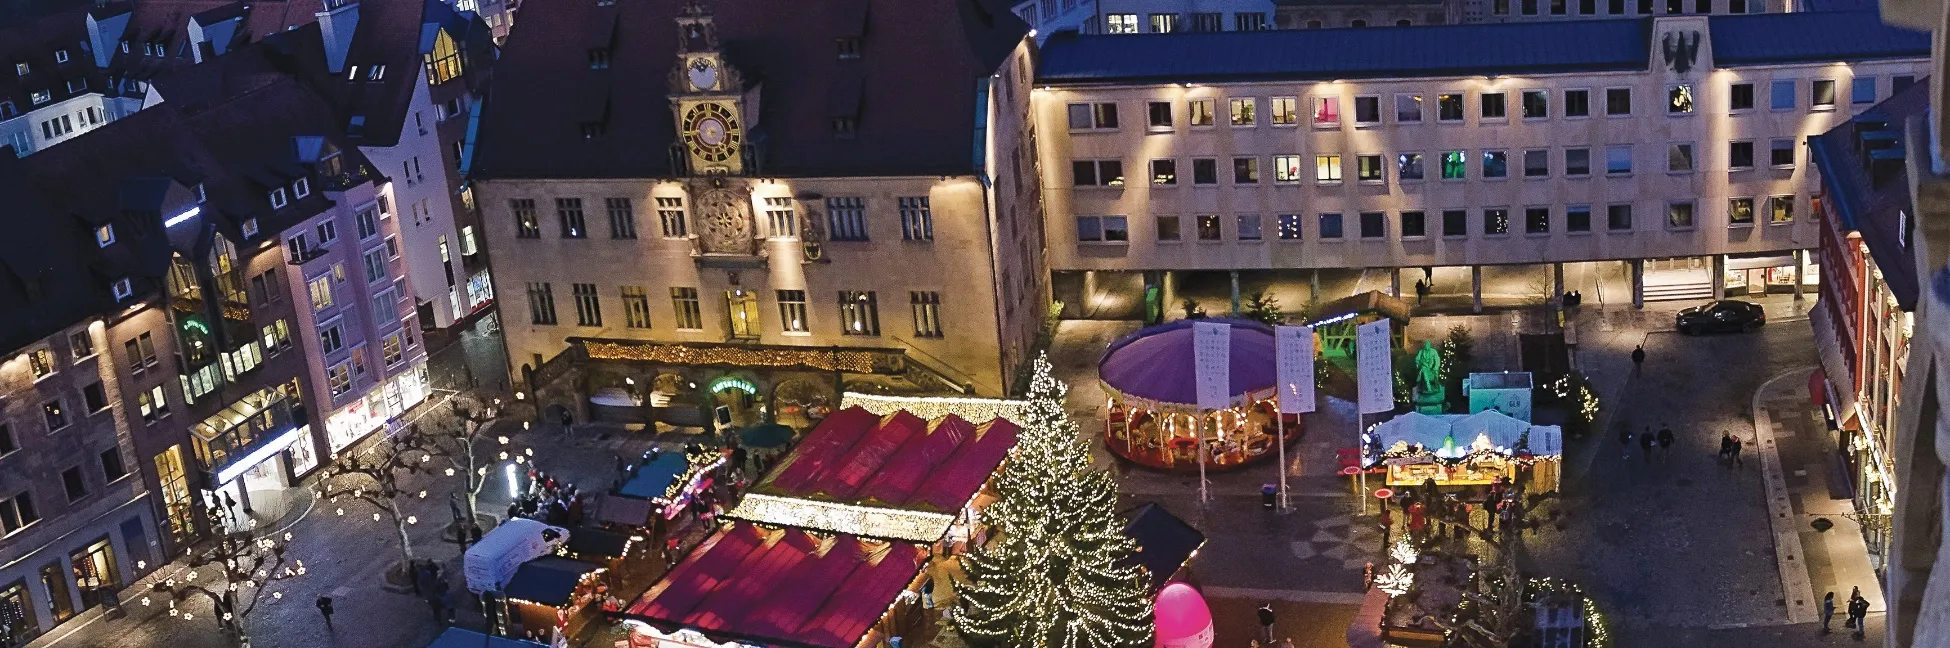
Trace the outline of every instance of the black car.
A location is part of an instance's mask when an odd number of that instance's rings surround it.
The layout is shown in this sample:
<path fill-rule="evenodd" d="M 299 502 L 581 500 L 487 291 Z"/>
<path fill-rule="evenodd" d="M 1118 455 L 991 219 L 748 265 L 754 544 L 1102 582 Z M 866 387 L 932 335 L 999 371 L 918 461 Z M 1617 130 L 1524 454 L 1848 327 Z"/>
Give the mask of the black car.
<path fill-rule="evenodd" d="M 1676 329 L 1683 334 L 1697 334 L 1709 332 L 1727 332 L 1752 330 L 1766 324 L 1766 315 L 1762 306 L 1748 302 L 1732 300 L 1721 300 L 1706 305 L 1689 308 L 1679 311 L 1676 317 Z"/>

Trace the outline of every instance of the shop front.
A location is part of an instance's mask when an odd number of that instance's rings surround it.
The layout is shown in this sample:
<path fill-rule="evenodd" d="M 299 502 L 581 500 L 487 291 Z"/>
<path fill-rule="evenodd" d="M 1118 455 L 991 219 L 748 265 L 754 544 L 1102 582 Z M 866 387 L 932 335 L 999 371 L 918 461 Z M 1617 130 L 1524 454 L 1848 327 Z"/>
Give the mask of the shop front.
<path fill-rule="evenodd" d="M 284 513 L 289 488 L 296 483 L 296 475 L 285 461 L 287 450 L 309 439 L 310 427 L 304 423 L 302 410 L 278 387 L 269 387 L 241 398 L 192 427 L 192 449 L 198 463 L 210 476 L 207 505 L 218 511 L 217 523 L 232 531 L 248 529 L 254 518 L 276 519 Z"/>
<path fill-rule="evenodd" d="M 1800 259 L 1805 256 L 1794 250 L 1768 253 L 1727 255 L 1724 265 L 1723 281 L 1726 295 L 1733 296 L 1766 294 L 1770 292 L 1787 293 L 1796 291 L 1796 282 L 1807 278 L 1807 283 L 1812 284 L 1818 275 L 1818 270 L 1812 262 L 1803 263 Z"/>
<path fill-rule="evenodd" d="M 328 445 L 332 454 L 337 455 L 376 431 L 387 428 L 392 421 L 426 399 L 428 394 L 426 367 L 422 364 L 394 376 L 385 383 L 327 417 L 326 426 Z"/>

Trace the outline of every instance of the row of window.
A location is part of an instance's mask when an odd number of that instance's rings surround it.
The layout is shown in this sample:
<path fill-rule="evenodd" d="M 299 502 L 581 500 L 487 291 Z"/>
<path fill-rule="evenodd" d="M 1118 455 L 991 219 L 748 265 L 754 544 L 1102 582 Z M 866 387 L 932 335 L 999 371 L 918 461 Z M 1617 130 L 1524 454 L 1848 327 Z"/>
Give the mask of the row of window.
<path fill-rule="evenodd" d="M 335 399 L 351 392 L 354 379 L 368 372 L 367 346 L 362 345 L 353 348 L 348 358 L 329 367 L 327 372 L 329 392 Z M 382 360 L 389 369 L 399 365 L 404 359 L 404 349 L 411 349 L 416 343 L 408 331 L 400 331 L 385 336 L 381 343 Z M 329 331 L 333 338 L 329 344 L 337 345 L 337 326 L 321 330 L 321 343 L 327 343 L 324 337 Z M 331 353 L 336 348 L 328 347 L 327 353 Z"/>
<path fill-rule="evenodd" d="M 861 197 L 831 197 L 825 199 L 828 238 L 835 241 L 869 241 L 867 200 Z M 896 198 L 903 241 L 933 241 L 934 233 L 930 200 L 925 196 Z M 792 197 L 767 197 L 762 199 L 763 235 L 769 238 L 797 238 L 802 234 Z M 660 233 L 663 238 L 686 238 L 691 234 L 682 197 L 654 197 Z M 624 197 L 603 198 L 611 239 L 638 239 L 632 199 Z M 582 198 L 555 198 L 554 203 L 561 238 L 589 238 Z M 540 238 L 542 231 L 535 199 L 519 198 L 509 202 L 518 238 Z"/>
<path fill-rule="evenodd" d="M 1135 13 L 1114 13 L 1104 15 L 1104 34 L 1170 33 L 1186 30 L 1194 32 L 1215 32 L 1224 31 L 1225 23 L 1224 14 L 1219 12 L 1194 12 L 1182 15 L 1175 13 L 1154 13 L 1146 15 L 1144 21 L 1140 22 L 1140 15 Z M 1267 16 L 1264 12 L 1234 12 L 1231 28 L 1236 31 L 1259 31 L 1272 29 Z"/>
<path fill-rule="evenodd" d="M 1518 11 L 1524 16 L 1537 16 L 1547 11 L 1549 15 L 1560 16 L 1570 15 L 1571 10 L 1569 0 L 1546 0 L 1548 6 L 1541 6 L 1540 0 L 1519 0 Z M 1726 12 L 1731 14 L 1764 13 L 1766 9 L 1765 0 L 1727 0 Z M 1670 15 L 1683 15 L 1689 13 L 1686 0 L 1664 0 L 1664 13 Z M 1597 0 L 1577 0 L 1576 14 L 1589 16 L 1598 14 Z M 1626 0 L 1607 0 L 1606 14 L 1614 16 L 1628 15 Z M 1714 14 L 1714 0 L 1694 0 L 1690 13 L 1699 14 Z M 1491 13 L 1495 15 L 1510 15 L 1512 10 L 1511 0 L 1492 0 Z M 1635 9 L 1637 15 L 1651 15 L 1655 13 L 1655 0 L 1637 0 Z"/>
<path fill-rule="evenodd" d="M 839 291 L 837 302 L 843 335 L 879 336 L 880 330 L 876 291 Z M 915 337 L 938 338 L 943 336 L 939 293 L 934 291 L 911 291 L 910 305 Z M 810 333 L 808 296 L 805 290 L 776 290 L 775 294 L 779 314 L 780 332 L 788 334 Z M 675 319 L 672 326 L 679 331 L 702 331 L 705 327 L 699 290 L 694 287 L 671 287 L 669 292 Z M 734 337 L 757 337 L 758 332 L 757 294 L 741 289 L 725 292 L 726 303 L 731 314 Z M 577 326 L 598 327 L 605 325 L 598 285 L 589 283 L 572 283 L 571 292 Z M 651 329 L 650 293 L 643 287 L 626 285 L 618 288 L 627 329 Z M 550 326 L 559 324 L 552 283 L 531 281 L 526 288 L 532 324 Z"/>
<path fill-rule="evenodd" d="M 1381 154 L 1316 154 L 1309 160 L 1298 154 L 1272 155 L 1272 181 L 1278 183 L 1342 184 L 1348 178 L 1347 162 L 1352 162 L 1352 179 L 1363 184 L 1384 184 L 1391 161 L 1397 182 L 1415 182 L 1430 178 L 1423 152 L 1408 152 L 1385 156 Z M 1574 147 L 1556 150 L 1542 149 L 1477 151 L 1476 178 L 1495 180 L 1519 176 L 1532 179 L 1553 177 L 1553 173 L 1566 177 L 1587 177 L 1593 174 L 1592 148 Z M 1072 162 L 1072 184 L 1077 187 L 1122 187 L 1127 183 L 1122 160 L 1078 160 Z M 1455 150 L 1437 152 L 1435 178 L 1442 180 L 1469 180 L 1470 151 Z M 1602 148 L 1604 176 L 1627 176 L 1635 172 L 1633 145 L 1610 145 Z M 1693 143 L 1672 143 L 1666 146 L 1665 168 L 1668 173 L 1691 173 L 1698 169 L 1697 151 Z M 1767 167 L 1791 170 L 1796 164 L 1798 147 L 1794 139 L 1778 138 L 1768 141 Z M 1231 182 L 1240 186 L 1262 182 L 1261 156 L 1231 157 Z M 1148 167 L 1149 183 L 1157 188 L 1180 185 L 1179 159 L 1150 159 Z M 1744 140 L 1728 142 L 1728 171 L 1746 171 L 1756 167 L 1756 142 Z M 1219 183 L 1218 158 L 1191 158 L 1191 185 L 1215 185 Z"/>
<path fill-rule="evenodd" d="M 1454 209 L 1434 213 L 1441 231 L 1432 233 L 1444 238 L 1460 238 L 1472 235 L 1501 236 L 1517 231 L 1530 235 L 1548 235 L 1558 228 L 1571 233 L 1594 232 L 1593 205 L 1570 205 L 1560 211 L 1547 206 L 1521 208 L 1497 207 L 1476 210 L 1478 227 L 1471 229 L 1470 210 Z M 1300 241 L 1309 238 L 1307 223 L 1312 220 L 1311 239 L 1331 242 L 1350 238 L 1383 239 L 1390 237 L 1388 212 L 1371 211 L 1355 213 L 1351 226 L 1345 213 L 1277 214 L 1273 236 L 1280 241 Z M 1227 218 L 1213 213 L 1190 216 L 1194 240 L 1202 242 L 1266 240 L 1265 222 L 1259 214 L 1233 214 L 1228 238 Z M 1795 216 L 1795 195 L 1781 195 L 1764 198 L 1743 197 L 1729 199 L 1727 209 L 1729 227 L 1752 227 L 1757 221 L 1757 209 L 1765 199 L 1766 221 L 1775 225 L 1792 223 Z M 1076 221 L 1077 241 L 1092 244 L 1127 244 L 1131 238 L 1128 216 L 1077 216 Z M 1431 212 L 1411 210 L 1396 213 L 1399 239 L 1419 239 L 1431 236 Z M 1666 203 L 1664 226 L 1669 229 L 1684 230 L 1696 227 L 1697 207 L 1691 200 Z M 1154 240 L 1159 243 L 1176 243 L 1185 240 L 1184 217 L 1173 215 L 1154 216 Z M 1632 203 L 1602 205 L 1605 230 L 1627 232 L 1634 230 Z"/>
<path fill-rule="evenodd" d="M 1596 98 L 1592 89 L 1528 89 L 1511 92 L 1474 92 L 1475 113 L 1480 122 L 1508 122 L 1513 115 L 1522 120 L 1546 120 L 1555 116 L 1572 119 L 1593 117 L 1594 109 L 1609 117 L 1627 117 L 1634 113 L 1633 87 L 1604 88 Z M 1222 119 L 1233 127 L 1253 127 L 1265 123 L 1276 127 L 1300 125 L 1301 96 L 1263 97 L 1209 98 L 1186 99 L 1182 114 L 1175 100 L 1146 100 L 1146 129 L 1155 132 L 1173 131 L 1181 120 L 1191 127 L 1213 127 Z M 1376 126 L 1384 122 L 1383 95 L 1353 95 L 1351 115 L 1344 114 L 1342 95 L 1308 97 L 1306 122 L 1317 128 L 1337 128 L 1350 121 L 1354 126 Z M 1120 129 L 1119 103 L 1111 102 L 1081 102 L 1067 104 L 1067 121 L 1070 131 L 1099 131 Z M 1391 120 L 1396 124 L 1421 124 L 1429 117 L 1427 95 L 1420 93 L 1394 93 Z M 1434 94 L 1435 123 L 1463 123 L 1467 117 L 1469 93 L 1459 91 Z M 1698 97 L 1693 84 L 1668 85 L 1663 110 L 1670 115 L 1690 115 L 1698 109 Z M 1793 111 L 1799 106 L 1800 79 L 1780 79 L 1770 82 L 1769 111 Z M 1838 100 L 1837 79 L 1810 79 L 1807 85 L 1807 105 L 1814 110 L 1834 109 Z M 1735 112 L 1756 110 L 1756 83 L 1744 82 L 1727 84 L 1728 109 Z M 1851 79 L 1851 103 L 1874 104 L 1878 97 L 1877 77 L 1864 75 Z M 1913 75 L 1891 77 L 1891 94 L 1902 92 L 1915 83 Z"/>
<path fill-rule="evenodd" d="M 42 519 L 39 513 L 30 487 L 0 499 L 0 536 L 10 536 L 34 524 Z M 95 454 L 104 486 L 117 482 L 130 474 L 119 449 L 112 447 Z M 62 489 L 68 502 L 76 502 L 87 497 L 92 492 L 82 465 L 74 465 L 62 471 Z M 17 449 L 10 429 L 5 423 L 0 424 L 0 454 L 10 453 Z"/>

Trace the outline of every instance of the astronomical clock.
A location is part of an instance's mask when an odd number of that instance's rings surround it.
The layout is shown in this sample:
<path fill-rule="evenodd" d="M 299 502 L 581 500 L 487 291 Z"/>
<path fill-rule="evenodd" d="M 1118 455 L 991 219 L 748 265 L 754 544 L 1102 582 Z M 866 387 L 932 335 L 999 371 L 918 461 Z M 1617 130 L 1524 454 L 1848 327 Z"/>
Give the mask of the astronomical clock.
<path fill-rule="evenodd" d="M 700 4 L 690 3 L 677 16 L 679 35 L 679 52 L 668 81 L 676 127 L 693 175 L 743 175 L 743 148 L 747 140 L 744 130 L 748 120 L 743 118 L 745 88 L 741 76 L 723 60 L 712 17 Z"/>

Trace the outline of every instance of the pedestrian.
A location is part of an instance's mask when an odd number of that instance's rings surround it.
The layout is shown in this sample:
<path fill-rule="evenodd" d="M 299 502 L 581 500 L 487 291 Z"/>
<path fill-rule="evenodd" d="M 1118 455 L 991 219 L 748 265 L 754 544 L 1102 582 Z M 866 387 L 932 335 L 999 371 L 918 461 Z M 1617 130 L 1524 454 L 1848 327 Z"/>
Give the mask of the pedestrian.
<path fill-rule="evenodd" d="M 1853 621 L 1853 638 L 1860 640 L 1864 638 L 1866 627 L 1866 615 L 1870 609 L 1867 599 L 1859 596 L 1859 588 L 1856 588 L 1857 594 L 1853 596 L 1849 611 Z"/>
<path fill-rule="evenodd" d="M 1635 435 L 1627 428 L 1620 431 L 1620 440 L 1622 448 L 1622 459 L 1629 460 L 1630 455 L 1630 448 Z M 1649 433 L 1650 429 L 1648 425 L 1646 429 Z"/>
<path fill-rule="evenodd" d="M 1639 438 L 1639 443 L 1642 449 L 1642 455 L 1645 462 L 1650 463 L 1652 450 L 1655 443 L 1655 436 L 1648 427 L 1646 431 L 1641 434 Z"/>
<path fill-rule="evenodd" d="M 1835 611 L 1834 592 L 1830 591 L 1825 594 L 1821 607 L 1820 614 L 1822 625 L 1822 633 L 1826 634 L 1831 632 L 1830 624 Z"/>
<path fill-rule="evenodd" d="M 1269 644 L 1273 643 L 1275 616 L 1273 611 L 1269 603 L 1262 605 L 1256 612 L 1262 631 L 1262 644 Z"/>
<path fill-rule="evenodd" d="M 1739 438 L 1730 436 L 1731 441 L 1730 452 L 1736 467 L 1744 469 L 1744 463 L 1742 456 L 1743 443 Z"/>
<path fill-rule="evenodd" d="M 1384 545 L 1386 545 L 1391 531 L 1393 514 L 1391 508 L 1384 503 L 1381 507 L 1379 519 L 1379 525 L 1381 532 Z"/>
<path fill-rule="evenodd" d="M 1424 503 L 1419 500 L 1409 505 L 1407 510 L 1408 516 L 1408 528 L 1412 538 L 1419 538 L 1426 523 L 1426 511 Z"/>
<path fill-rule="evenodd" d="M 1661 452 L 1661 460 L 1668 463 L 1670 459 L 1670 449 L 1676 439 L 1670 427 L 1663 424 L 1657 435 L 1656 439 Z"/>
<path fill-rule="evenodd" d="M 1486 515 L 1486 525 L 1484 533 L 1486 538 L 1495 531 L 1498 515 L 1500 511 L 1501 499 L 1496 497 L 1485 499 L 1484 508 Z"/>
<path fill-rule="evenodd" d="M 1636 375 L 1641 371 L 1643 363 L 1646 358 L 1646 353 L 1642 344 L 1638 344 L 1631 354 L 1631 359 L 1634 364 L 1634 375 Z"/>
<path fill-rule="evenodd" d="M 1719 456 L 1719 460 L 1722 465 L 1730 467 L 1732 462 L 1732 457 L 1735 451 L 1734 450 L 1735 441 L 1730 433 L 1725 433 L 1721 441 Z"/>
<path fill-rule="evenodd" d="M 333 602 L 331 598 L 327 596 L 321 596 L 317 598 L 315 605 L 323 617 L 329 632 L 332 628 Z"/>

